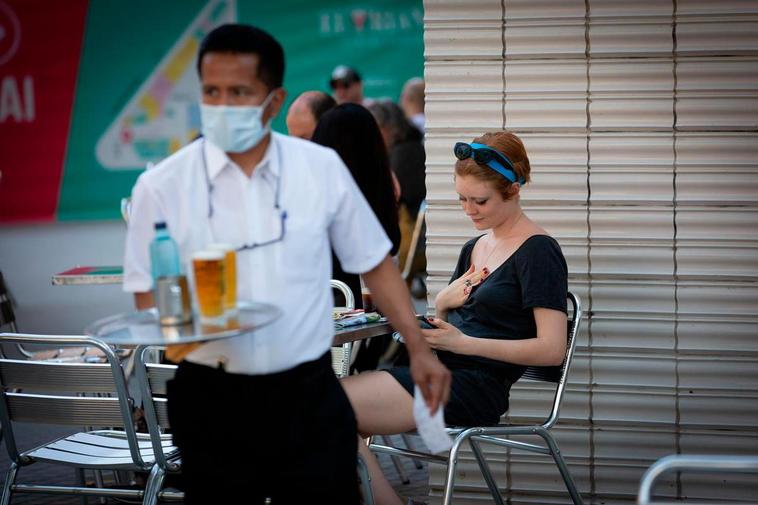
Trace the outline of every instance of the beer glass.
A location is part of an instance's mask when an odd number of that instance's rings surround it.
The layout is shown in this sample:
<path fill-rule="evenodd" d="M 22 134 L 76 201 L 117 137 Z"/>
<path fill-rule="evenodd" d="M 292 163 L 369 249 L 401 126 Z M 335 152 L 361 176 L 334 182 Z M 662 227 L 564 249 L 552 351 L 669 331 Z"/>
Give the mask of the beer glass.
<path fill-rule="evenodd" d="M 193 253 L 192 258 L 196 297 L 201 318 L 212 319 L 224 316 L 224 267 L 225 255 L 222 251 L 212 250 L 203 250 Z"/>
<path fill-rule="evenodd" d="M 224 287 L 223 304 L 225 311 L 235 311 L 237 303 L 237 290 L 236 253 L 234 247 L 229 244 L 221 243 L 214 243 L 207 247 L 211 250 L 220 251 L 224 254 Z"/>

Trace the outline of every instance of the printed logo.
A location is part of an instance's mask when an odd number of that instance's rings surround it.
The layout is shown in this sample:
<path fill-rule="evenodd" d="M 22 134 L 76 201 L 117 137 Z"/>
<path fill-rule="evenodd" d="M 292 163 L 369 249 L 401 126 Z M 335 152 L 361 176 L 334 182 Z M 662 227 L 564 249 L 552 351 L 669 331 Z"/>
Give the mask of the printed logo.
<path fill-rule="evenodd" d="M 96 149 L 97 160 L 105 168 L 111 170 L 131 170 L 144 168 L 148 162 L 152 163 L 162 160 L 195 138 L 200 130 L 199 103 L 200 99 L 199 84 L 194 63 L 200 43 L 206 34 L 219 24 L 236 22 L 236 0 L 211 0 L 191 23 L 141 86 L 98 141 Z"/>
<path fill-rule="evenodd" d="M 2 65 L 11 59 L 17 51 L 20 44 L 21 36 L 21 27 L 20 22 L 16 14 L 6 2 L 0 0 L 0 65 Z"/>

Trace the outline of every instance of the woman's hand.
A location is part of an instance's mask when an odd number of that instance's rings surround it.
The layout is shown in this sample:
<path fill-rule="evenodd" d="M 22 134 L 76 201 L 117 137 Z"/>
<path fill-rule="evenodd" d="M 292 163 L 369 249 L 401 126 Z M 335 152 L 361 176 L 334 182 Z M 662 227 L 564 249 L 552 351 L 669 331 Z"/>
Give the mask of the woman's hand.
<path fill-rule="evenodd" d="M 473 263 L 468 271 L 452 282 L 442 290 L 438 294 L 435 300 L 435 305 L 438 315 L 446 314 L 450 310 L 460 307 L 466 302 L 473 288 L 482 282 L 487 276 L 490 273 L 486 267 L 480 271 L 476 271 Z"/>
<path fill-rule="evenodd" d="M 421 332 L 427 343 L 431 348 L 441 350 L 453 352 L 460 354 L 466 354 L 465 349 L 467 344 L 471 338 L 463 333 L 457 328 L 451 324 L 439 318 L 430 318 L 429 320 L 433 325 L 437 326 L 437 329 L 422 329 Z"/>

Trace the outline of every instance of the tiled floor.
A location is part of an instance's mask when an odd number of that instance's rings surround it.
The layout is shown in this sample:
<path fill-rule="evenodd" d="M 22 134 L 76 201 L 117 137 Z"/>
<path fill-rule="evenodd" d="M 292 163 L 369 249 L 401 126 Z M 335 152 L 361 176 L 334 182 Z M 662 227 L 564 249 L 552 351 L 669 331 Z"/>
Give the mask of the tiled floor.
<path fill-rule="evenodd" d="M 411 460 L 404 458 L 398 459 L 409 479 L 409 484 L 403 484 L 389 456 L 380 454 L 379 461 L 386 474 L 399 494 L 405 497 L 410 497 L 425 502 L 428 491 L 428 472 L 425 464 L 421 469 L 417 469 Z M 39 463 L 22 470 L 19 474 L 19 482 L 40 484 L 61 483 L 73 484 L 74 480 L 74 471 L 69 468 L 56 465 L 47 465 Z M 14 424 L 17 439 L 21 448 L 30 448 L 73 431 L 55 427 L 20 424 Z M 75 497 L 44 495 L 20 494 L 13 497 L 12 504 L 17 505 L 81 505 L 80 499 Z M 0 450 L 0 482 L 4 482 L 6 473 L 10 463 L 4 443 Z M 392 437 L 393 443 L 403 444 L 399 437 Z M 98 499 L 92 498 L 89 503 L 98 503 Z M 121 503 L 114 500 L 108 500 L 109 504 Z M 415 447 L 419 440 L 413 439 L 412 443 Z M 105 478 L 111 478 L 109 474 Z"/>

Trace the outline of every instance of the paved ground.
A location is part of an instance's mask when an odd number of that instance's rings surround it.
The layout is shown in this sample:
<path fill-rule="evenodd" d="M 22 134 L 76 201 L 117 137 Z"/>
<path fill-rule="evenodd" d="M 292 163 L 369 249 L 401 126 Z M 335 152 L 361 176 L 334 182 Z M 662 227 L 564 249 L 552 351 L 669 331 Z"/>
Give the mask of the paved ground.
<path fill-rule="evenodd" d="M 398 458 L 410 481 L 408 484 L 403 484 L 389 456 L 380 455 L 380 462 L 386 474 L 393 484 L 398 493 L 406 497 L 413 497 L 418 500 L 425 501 L 428 493 L 428 472 L 425 464 L 421 469 L 417 469 L 411 460 L 404 458 Z M 19 474 L 18 482 L 41 484 L 74 484 L 74 471 L 67 467 L 37 463 L 22 470 Z M 29 448 L 74 431 L 56 427 L 16 423 L 14 427 L 20 448 Z M 12 503 L 16 505 L 81 505 L 80 498 L 45 495 L 18 494 L 14 497 Z M 4 482 L 7 471 L 10 463 L 4 443 L 0 453 L 0 482 Z M 400 437 L 391 437 L 394 444 L 402 444 Z M 109 473 L 105 475 L 106 481 L 114 482 L 113 475 Z M 90 498 L 89 503 L 98 503 L 97 498 Z M 121 503 L 115 500 L 108 500 L 109 504 Z M 419 442 L 414 438 L 411 443 L 415 445 Z"/>

